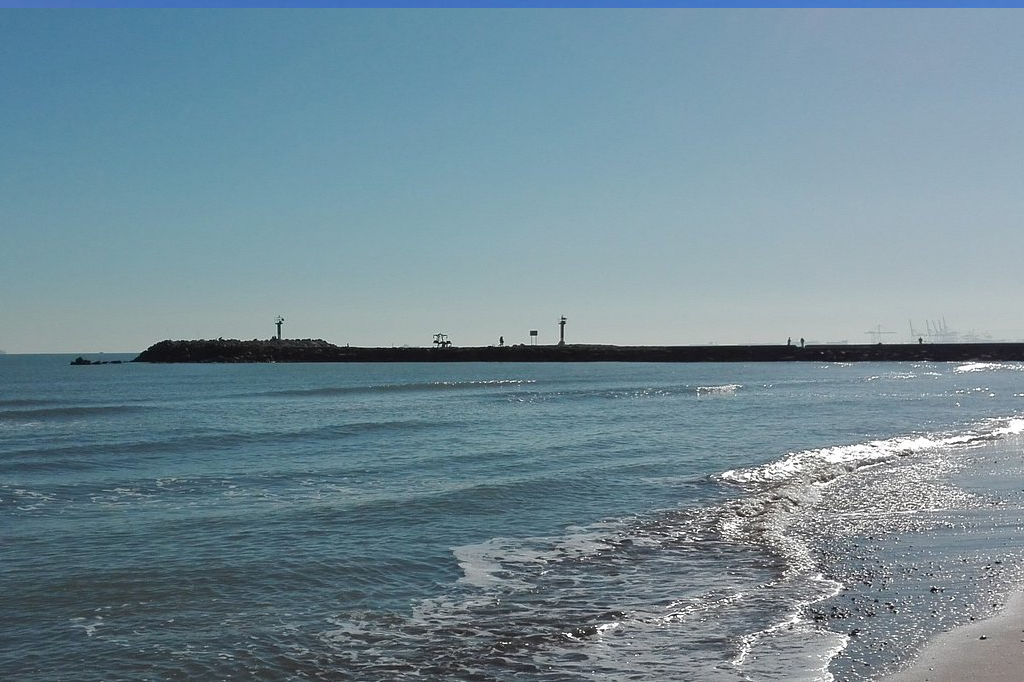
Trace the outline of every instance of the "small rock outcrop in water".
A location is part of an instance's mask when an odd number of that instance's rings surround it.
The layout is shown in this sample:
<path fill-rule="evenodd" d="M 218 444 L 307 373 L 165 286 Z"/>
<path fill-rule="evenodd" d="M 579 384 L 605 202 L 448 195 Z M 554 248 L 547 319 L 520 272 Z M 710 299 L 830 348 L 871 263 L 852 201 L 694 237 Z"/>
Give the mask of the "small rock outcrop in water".
<path fill-rule="evenodd" d="M 892 361 L 1024 361 L 1024 343 L 824 345 L 694 346 L 623 346 L 576 344 L 541 346 L 526 345 L 477 347 L 391 348 L 340 347 L 322 340 L 220 340 L 161 341 L 140 354 L 133 362 L 171 363 L 356 362 L 705 362 L 776 362 L 799 361 L 829 362 Z"/>

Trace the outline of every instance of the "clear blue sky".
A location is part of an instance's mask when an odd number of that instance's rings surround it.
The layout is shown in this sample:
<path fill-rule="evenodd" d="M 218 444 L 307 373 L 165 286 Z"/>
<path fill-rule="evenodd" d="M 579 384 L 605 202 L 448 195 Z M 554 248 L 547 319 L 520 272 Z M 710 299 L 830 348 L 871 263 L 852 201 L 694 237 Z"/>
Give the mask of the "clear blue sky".
<path fill-rule="evenodd" d="M 867 343 L 876 324 L 896 333 L 883 340 L 907 341 L 910 325 L 945 317 L 951 329 L 1024 339 L 1024 190 L 1024 11 L 739 10 L 632 10 L 0 11 L 0 348 L 10 352 L 138 351 L 163 338 L 267 338 L 282 314 L 286 336 L 362 345 L 429 345 L 435 332 L 446 332 L 457 346 L 528 342 L 529 329 L 539 329 L 541 342 L 556 342 L 558 316 L 567 316 L 566 341 L 631 344 L 785 342 L 787 337 Z"/>

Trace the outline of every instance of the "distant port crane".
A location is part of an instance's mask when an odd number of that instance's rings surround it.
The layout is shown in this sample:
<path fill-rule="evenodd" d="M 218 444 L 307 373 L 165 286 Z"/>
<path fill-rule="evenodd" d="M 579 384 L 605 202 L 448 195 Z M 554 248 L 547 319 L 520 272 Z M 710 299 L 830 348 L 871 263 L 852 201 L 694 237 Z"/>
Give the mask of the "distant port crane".
<path fill-rule="evenodd" d="M 938 343 L 952 343 L 958 341 L 960 335 L 956 332 L 949 329 L 944 317 L 940 320 L 932 321 L 926 320 L 926 326 L 928 333 L 930 339 L 934 338 Z"/>
<path fill-rule="evenodd" d="M 949 328 L 944 317 L 939 320 L 926 320 L 925 332 L 915 328 L 911 320 L 910 328 L 912 340 L 923 342 L 926 340 L 930 343 L 955 343 L 963 341 L 976 342 L 980 339 L 990 339 L 990 335 L 984 334 L 978 335 L 973 332 L 966 334 L 962 334 Z"/>
<path fill-rule="evenodd" d="M 897 332 L 889 331 L 882 331 L 881 325 L 877 325 L 875 329 L 866 332 L 864 333 L 872 336 L 873 340 L 876 344 L 881 344 L 883 335 L 895 334 Z"/>

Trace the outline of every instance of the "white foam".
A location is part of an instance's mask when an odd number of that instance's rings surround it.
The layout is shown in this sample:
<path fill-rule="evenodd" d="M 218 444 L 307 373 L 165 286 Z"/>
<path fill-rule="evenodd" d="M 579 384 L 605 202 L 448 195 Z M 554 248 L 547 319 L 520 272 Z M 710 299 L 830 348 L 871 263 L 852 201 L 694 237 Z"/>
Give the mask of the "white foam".
<path fill-rule="evenodd" d="M 453 553 L 464 574 L 458 582 L 480 588 L 499 586 L 510 589 L 527 589 L 531 586 L 523 580 L 510 578 L 511 571 L 505 568 L 504 562 L 522 564 L 546 564 L 546 559 L 537 552 L 521 542 L 500 538 L 495 538 L 484 542 L 460 546 L 453 549 Z"/>
<path fill-rule="evenodd" d="M 736 667 L 744 670 L 746 679 L 758 679 L 756 650 L 766 642 L 772 642 L 774 653 L 794 652 L 796 659 L 791 666 L 787 666 L 789 680 L 806 680 L 810 682 L 831 682 L 834 678 L 828 670 L 829 662 L 847 647 L 850 636 L 813 626 L 803 614 L 809 606 L 838 595 L 842 590 L 842 583 L 826 578 L 820 574 L 803 576 L 805 586 L 809 592 L 805 598 L 793 604 L 792 610 L 786 614 L 776 623 L 760 631 L 741 636 L 738 653 L 731 663 Z M 765 657 L 775 665 L 774 657 Z M 768 590 L 776 585 L 765 585 Z M 780 640 L 788 644 L 780 646 Z"/>
<path fill-rule="evenodd" d="M 873 375 L 866 378 L 866 381 L 871 382 L 884 379 L 889 380 L 911 380 L 917 378 L 917 374 L 913 372 L 890 372 L 883 375 Z"/>
<path fill-rule="evenodd" d="M 1008 419 L 992 420 L 984 423 L 975 430 L 968 430 L 954 435 L 910 435 L 839 446 L 834 446 L 791 453 L 778 460 L 756 467 L 728 470 L 720 475 L 721 480 L 742 485 L 749 484 L 781 483 L 799 476 L 810 476 L 817 482 L 825 482 L 837 476 L 861 467 L 941 448 L 965 446 L 987 442 L 1002 437 L 1024 433 L 1024 418 L 1013 417 Z"/>
<path fill-rule="evenodd" d="M 996 429 L 994 433 L 998 436 L 1009 436 L 1018 435 L 1024 433 L 1024 418 L 1012 418 L 1006 426 L 1002 428 Z"/>
<path fill-rule="evenodd" d="M 95 622 L 88 623 L 84 617 L 76 617 L 71 619 L 71 622 L 75 625 L 73 626 L 82 628 L 87 636 L 91 637 L 95 635 L 98 628 L 104 624 L 102 616 L 95 616 Z"/>
<path fill-rule="evenodd" d="M 1024 371 L 1024 365 L 1020 364 L 984 362 L 971 362 L 958 366 L 953 371 L 957 373 L 968 373 L 992 371 Z"/>
<path fill-rule="evenodd" d="M 669 605 L 667 613 L 654 621 L 659 625 L 666 625 L 676 621 L 684 621 L 698 614 L 703 614 L 723 606 L 735 604 L 747 596 L 746 592 L 740 591 L 715 598 L 704 595 L 698 600 L 689 600 L 685 602 L 675 602 Z"/>
<path fill-rule="evenodd" d="M 779 482 L 787 480 L 816 468 L 822 470 L 818 473 L 831 478 L 837 473 L 873 463 L 885 461 L 894 457 L 919 452 L 938 446 L 939 442 L 923 436 L 904 437 L 810 450 L 793 453 L 779 460 L 751 468 L 729 470 L 720 475 L 723 480 L 741 484 Z M 831 465 L 827 469 L 821 465 Z"/>
<path fill-rule="evenodd" d="M 734 394 L 743 386 L 739 384 L 723 384 L 725 385 L 699 386 L 695 389 L 698 396 L 722 395 L 729 395 Z"/>

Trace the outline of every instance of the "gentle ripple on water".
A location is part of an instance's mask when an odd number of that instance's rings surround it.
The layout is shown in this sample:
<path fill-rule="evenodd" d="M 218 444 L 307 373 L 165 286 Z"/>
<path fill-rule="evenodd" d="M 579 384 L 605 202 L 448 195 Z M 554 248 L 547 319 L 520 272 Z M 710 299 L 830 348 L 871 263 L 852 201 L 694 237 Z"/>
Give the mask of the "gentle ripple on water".
<path fill-rule="evenodd" d="M 0 363 L 0 580 L 7 604 L 0 616 L 0 677 L 23 680 L 176 679 L 453 679 L 646 680 L 860 680 L 894 668 L 932 632 L 984 613 L 1023 576 L 1020 541 L 1023 481 L 1019 365 L 748 365 L 114 366 L 70 368 L 65 358 L 3 356 Z"/>

